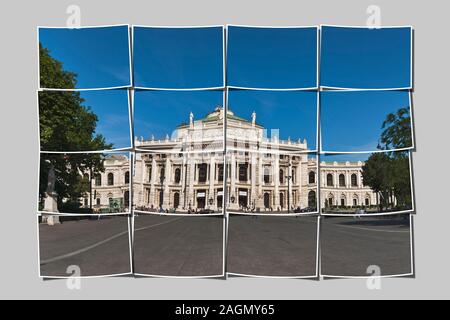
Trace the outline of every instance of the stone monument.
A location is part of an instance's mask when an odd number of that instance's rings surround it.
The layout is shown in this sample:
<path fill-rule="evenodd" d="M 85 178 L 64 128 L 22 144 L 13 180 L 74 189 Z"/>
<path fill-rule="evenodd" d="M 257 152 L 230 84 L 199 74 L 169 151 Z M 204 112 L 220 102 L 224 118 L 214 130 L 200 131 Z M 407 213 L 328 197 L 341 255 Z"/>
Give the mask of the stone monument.
<path fill-rule="evenodd" d="M 48 212 L 52 212 L 56 213 L 58 212 L 55 188 L 55 172 L 53 164 L 50 164 L 50 168 L 48 173 L 48 177 L 47 188 L 45 194 L 44 207 L 43 211 Z M 48 215 L 43 217 L 43 223 L 47 223 L 49 225 L 54 225 L 60 223 L 58 215 Z"/>

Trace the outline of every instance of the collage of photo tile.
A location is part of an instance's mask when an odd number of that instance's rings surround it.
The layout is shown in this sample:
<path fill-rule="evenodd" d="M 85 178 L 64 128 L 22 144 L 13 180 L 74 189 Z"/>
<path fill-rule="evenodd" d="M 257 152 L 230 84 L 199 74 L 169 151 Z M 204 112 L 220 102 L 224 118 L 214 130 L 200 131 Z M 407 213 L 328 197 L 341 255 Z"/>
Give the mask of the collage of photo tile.
<path fill-rule="evenodd" d="M 413 50 L 414 30 L 410 26 L 377 28 L 323 25 L 288 27 L 228 25 L 183 27 L 116 25 L 78 28 L 38 27 L 39 85 L 37 92 L 40 155 L 37 206 L 40 278 L 72 278 L 74 267 L 79 277 L 104 277 L 109 276 L 229 279 L 235 277 L 300 278 L 319 280 L 331 278 L 414 277 L 413 217 L 415 213 L 412 153 L 415 149 L 413 113 Z"/>

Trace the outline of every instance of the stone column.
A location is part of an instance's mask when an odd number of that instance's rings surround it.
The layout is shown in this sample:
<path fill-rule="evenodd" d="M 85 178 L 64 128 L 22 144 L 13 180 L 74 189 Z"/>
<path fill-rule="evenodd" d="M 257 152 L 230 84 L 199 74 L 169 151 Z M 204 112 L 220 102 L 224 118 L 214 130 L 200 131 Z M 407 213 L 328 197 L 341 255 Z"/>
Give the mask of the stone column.
<path fill-rule="evenodd" d="M 149 205 L 153 205 L 154 208 L 157 208 L 155 193 L 155 185 L 157 181 L 158 172 L 157 168 L 157 164 L 156 159 L 154 154 L 152 157 L 151 175 L 150 188 L 150 192 Z"/>
<path fill-rule="evenodd" d="M 294 178 L 292 174 L 292 160 L 290 157 L 288 167 L 288 172 L 287 176 L 290 177 L 290 181 L 286 182 L 288 183 L 288 196 L 286 200 L 287 207 L 288 207 L 290 212 L 291 208 L 295 206 L 295 200 L 293 194 L 293 182 Z"/>
<path fill-rule="evenodd" d="M 186 203 L 187 205 L 187 209 L 189 209 L 189 202 L 191 205 L 191 209 L 195 207 L 194 190 L 195 170 L 195 158 L 196 157 L 192 156 L 188 165 L 189 170 L 188 175 L 188 186 L 187 199 Z"/>
<path fill-rule="evenodd" d="M 180 202 L 180 207 L 183 207 L 184 209 L 188 209 L 185 206 L 185 200 L 186 194 L 185 196 L 186 180 L 186 157 L 189 155 L 185 155 L 184 154 L 183 159 L 181 166 L 181 183 Z"/>
<path fill-rule="evenodd" d="M 357 183 L 359 188 L 362 188 L 363 186 L 362 179 L 362 175 L 360 171 L 359 171 L 356 173 L 358 178 L 358 183 Z"/>
<path fill-rule="evenodd" d="M 259 207 L 262 212 L 264 209 L 264 198 L 263 191 L 264 177 L 263 156 L 263 155 L 259 153 L 257 154 L 256 155 L 257 159 L 256 160 L 258 164 L 258 175 L 255 174 L 255 179 L 257 186 L 257 192 L 256 207 Z"/>
<path fill-rule="evenodd" d="M 345 178 L 346 188 L 352 187 L 351 186 L 351 184 L 349 172 L 347 169 L 345 172 Z"/>
<path fill-rule="evenodd" d="M 145 175 L 147 172 L 147 168 L 145 162 L 142 157 L 141 155 L 138 160 L 136 156 L 136 169 L 137 171 L 140 166 L 141 174 L 141 180 L 136 183 L 140 183 L 141 191 L 141 199 L 138 199 L 140 200 L 135 202 L 135 204 L 138 206 L 144 205 L 145 203 L 145 190 L 144 183 Z M 131 171 L 130 173 L 130 183 L 132 179 L 131 175 Z M 137 173 L 136 176 L 137 178 Z"/>
<path fill-rule="evenodd" d="M 236 186 L 235 188 L 236 178 L 236 157 L 234 151 L 231 155 L 230 167 L 231 171 L 230 178 L 230 191 L 229 196 L 230 202 L 230 208 L 235 210 L 239 208 L 238 200 L 238 196 L 239 196 L 236 192 Z M 234 196 L 235 198 L 235 202 L 231 204 L 231 197 Z"/>
<path fill-rule="evenodd" d="M 256 208 L 258 206 L 257 201 L 258 203 L 258 191 L 256 187 L 257 181 L 257 175 L 256 170 L 257 160 L 255 156 L 255 154 L 251 154 L 250 157 L 250 163 L 251 169 L 250 167 L 251 173 L 251 199 L 252 203 L 250 205 L 253 209 L 253 204 Z"/>
<path fill-rule="evenodd" d="M 326 178 L 326 173 L 322 171 L 323 172 L 318 173 L 320 174 L 320 180 L 321 178 L 320 182 L 323 184 L 320 186 L 325 187 L 327 186 L 327 182 L 325 178 Z M 319 177 L 319 175 L 316 176 Z"/>
<path fill-rule="evenodd" d="M 171 204 L 170 197 L 170 193 L 171 173 L 172 169 L 171 167 L 171 163 L 169 155 L 168 155 L 165 162 L 165 171 L 164 175 L 165 175 L 164 183 L 164 187 L 163 198 L 164 196 L 163 203 L 163 208 L 165 209 L 169 209 Z"/>
<path fill-rule="evenodd" d="M 208 198 L 206 198 L 206 203 L 208 208 L 210 206 L 209 202 L 209 198 L 213 198 L 213 204 L 210 209 L 217 210 L 217 200 L 215 197 L 214 190 L 214 186 L 216 178 L 216 169 L 215 156 L 210 157 L 210 164 L 209 169 L 210 167 L 209 178 L 209 191 Z"/>
<path fill-rule="evenodd" d="M 273 175 L 274 181 L 274 206 L 273 210 L 276 211 L 277 211 L 280 206 L 279 189 L 279 155 L 275 154 L 275 161 L 273 161 L 274 165 L 273 169 L 274 171 Z"/>

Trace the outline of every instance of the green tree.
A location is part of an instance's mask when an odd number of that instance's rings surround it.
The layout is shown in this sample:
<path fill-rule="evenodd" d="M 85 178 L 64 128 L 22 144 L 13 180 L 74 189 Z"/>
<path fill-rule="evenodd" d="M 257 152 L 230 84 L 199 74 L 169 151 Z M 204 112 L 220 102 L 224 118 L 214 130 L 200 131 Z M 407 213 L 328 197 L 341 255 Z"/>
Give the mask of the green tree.
<path fill-rule="evenodd" d="M 382 153 L 375 153 L 370 156 L 363 167 L 362 175 L 365 184 L 372 188 L 379 196 L 380 210 L 397 207 L 399 209 L 408 209 L 412 207 L 409 156 L 409 152 L 405 151 L 389 152 L 387 151 Z M 377 149 L 384 150 L 400 149 L 412 146 L 411 125 L 411 119 L 407 108 L 401 108 L 394 113 L 388 114 L 382 125 L 383 131 L 380 138 L 380 144 Z"/>
<path fill-rule="evenodd" d="M 390 190 L 390 171 L 391 159 L 389 155 L 385 153 L 373 153 L 368 159 L 365 163 L 362 169 L 362 177 L 365 185 L 370 186 L 373 191 L 377 193 L 379 205 L 379 210 L 382 211 L 389 206 Z"/>
<path fill-rule="evenodd" d="M 90 181 L 89 176 L 93 176 L 98 173 L 104 171 L 103 161 L 104 157 L 99 154 L 41 154 L 40 165 L 40 183 L 39 188 L 40 196 L 44 198 L 47 187 L 48 177 L 48 172 L 52 164 L 54 168 L 56 180 L 55 183 L 55 189 L 57 196 L 58 207 L 61 211 L 66 205 L 72 209 L 76 209 L 80 206 L 79 198 L 84 196 L 90 189 Z"/>
<path fill-rule="evenodd" d="M 108 144 L 103 136 L 95 133 L 98 118 L 89 107 L 83 105 L 84 101 L 79 92 L 71 91 L 40 91 L 39 98 L 40 150 L 57 151 L 76 151 L 103 150 L 112 148 L 112 144 Z M 63 198 L 77 203 L 79 197 L 89 191 L 90 182 L 86 180 L 85 174 L 89 172 L 93 175 L 104 170 L 102 156 L 98 154 L 46 154 L 41 157 L 39 195 L 44 198 L 47 185 L 48 170 L 51 164 L 54 166 L 57 179 L 55 186 L 58 197 L 58 204 L 62 205 Z M 62 63 L 51 57 L 49 51 L 40 44 L 39 48 L 40 58 L 40 83 L 43 88 L 76 88 L 76 74 L 63 69 Z"/>
<path fill-rule="evenodd" d="M 388 114 L 385 120 L 382 125 L 383 131 L 381 135 L 379 148 L 383 150 L 395 149 L 399 149 L 406 148 L 412 146 L 411 123 L 410 113 L 408 108 L 401 108 L 397 110 L 397 112 Z"/>
<path fill-rule="evenodd" d="M 408 153 L 402 152 L 392 157 L 390 174 L 393 191 L 396 199 L 398 209 L 410 209 L 412 206 L 411 188 L 410 167 L 409 158 Z"/>

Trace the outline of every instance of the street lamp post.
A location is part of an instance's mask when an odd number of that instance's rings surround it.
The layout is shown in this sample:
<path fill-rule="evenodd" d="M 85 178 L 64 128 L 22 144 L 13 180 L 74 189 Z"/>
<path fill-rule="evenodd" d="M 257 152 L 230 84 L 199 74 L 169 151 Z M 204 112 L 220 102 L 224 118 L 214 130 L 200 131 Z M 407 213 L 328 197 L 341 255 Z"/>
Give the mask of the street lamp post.
<path fill-rule="evenodd" d="M 287 197 L 287 201 L 288 209 L 287 213 L 290 213 L 290 181 L 292 178 L 292 176 L 291 175 L 287 175 L 286 177 L 288 184 Z"/>

